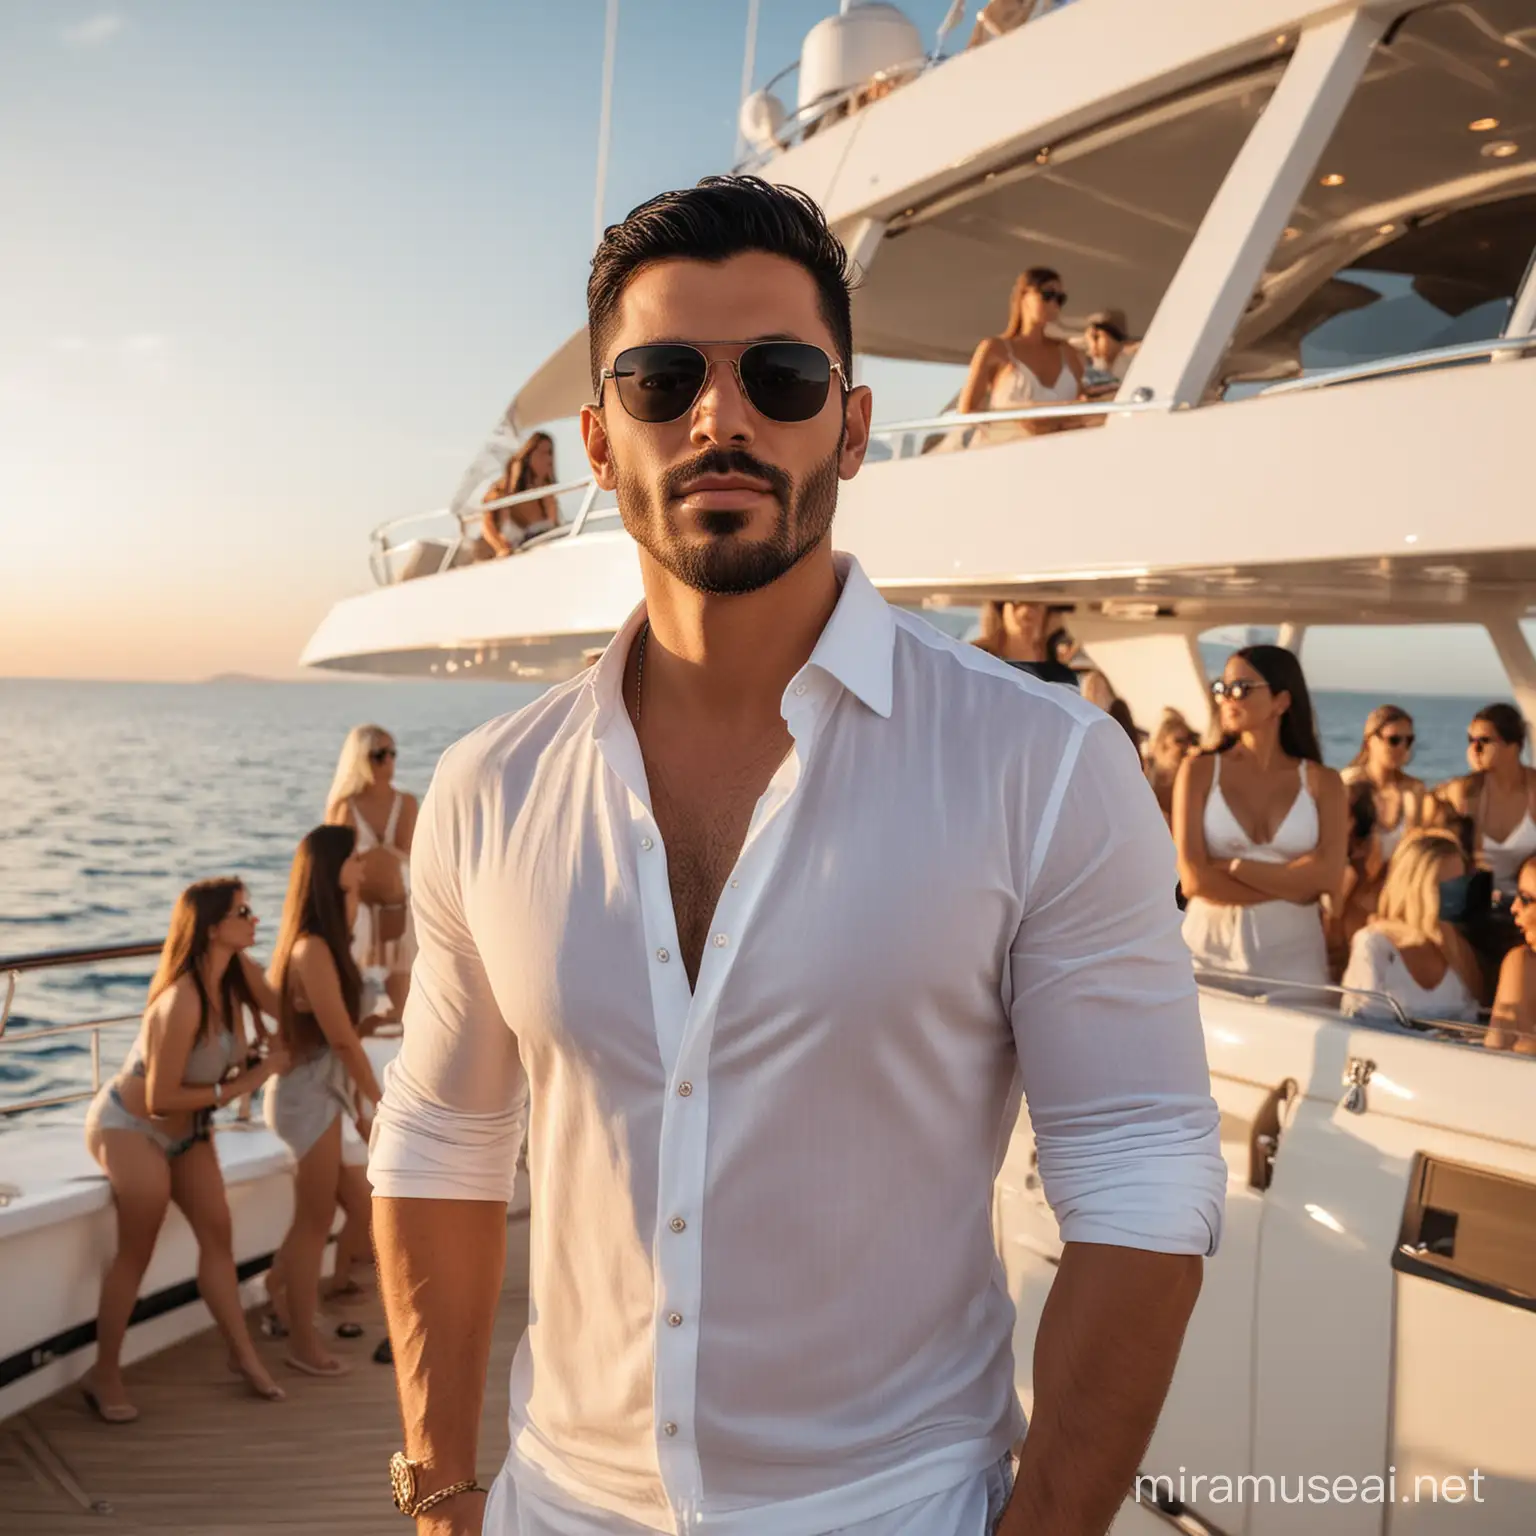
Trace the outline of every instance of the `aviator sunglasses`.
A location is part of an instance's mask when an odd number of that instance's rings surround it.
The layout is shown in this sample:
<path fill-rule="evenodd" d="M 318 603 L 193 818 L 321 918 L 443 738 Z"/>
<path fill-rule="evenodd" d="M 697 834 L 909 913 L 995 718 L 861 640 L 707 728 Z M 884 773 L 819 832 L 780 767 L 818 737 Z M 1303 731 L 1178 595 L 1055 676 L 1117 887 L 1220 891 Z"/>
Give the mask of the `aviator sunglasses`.
<path fill-rule="evenodd" d="M 1468 733 L 1467 742 L 1469 748 L 1478 752 L 1491 749 L 1499 739 L 1493 736 Z"/>
<path fill-rule="evenodd" d="M 376 764 L 380 764 L 387 760 L 396 758 L 398 752 L 392 747 L 384 747 L 372 750 L 369 754 L 370 761 Z"/>
<path fill-rule="evenodd" d="M 1211 695 L 1219 702 L 1227 698 L 1239 703 L 1250 694 L 1270 686 L 1261 681 L 1239 679 L 1231 682 L 1219 680 L 1211 684 Z"/>
<path fill-rule="evenodd" d="M 825 405 L 834 373 L 845 391 L 848 387 L 842 366 L 814 344 L 792 341 L 769 341 L 747 344 L 738 357 L 729 360 L 743 394 L 759 414 L 778 423 L 800 423 L 814 418 Z M 705 388 L 713 361 L 697 346 L 685 343 L 652 343 L 622 350 L 600 377 L 599 400 L 603 383 L 612 378 L 624 410 L 635 420 L 652 425 L 673 422 L 689 412 Z M 727 342 L 703 345 L 733 345 Z"/>
<path fill-rule="evenodd" d="M 254 915 L 253 910 L 249 905 L 243 904 L 236 908 L 233 915 L 238 919 L 243 920 L 250 920 Z"/>
<path fill-rule="evenodd" d="M 1404 747 L 1413 747 L 1416 737 L 1414 733 L 1396 733 L 1382 732 L 1379 737 L 1384 743 L 1393 748 Z"/>

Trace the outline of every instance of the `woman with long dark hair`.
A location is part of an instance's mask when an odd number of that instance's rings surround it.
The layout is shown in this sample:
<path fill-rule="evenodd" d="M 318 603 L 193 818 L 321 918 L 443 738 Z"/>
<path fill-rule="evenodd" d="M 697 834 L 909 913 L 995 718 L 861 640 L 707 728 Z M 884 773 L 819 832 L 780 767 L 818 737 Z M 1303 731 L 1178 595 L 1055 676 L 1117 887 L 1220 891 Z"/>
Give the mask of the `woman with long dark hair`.
<path fill-rule="evenodd" d="M 290 1335 L 288 1365 L 308 1375 L 342 1375 L 346 1366 L 325 1349 L 315 1324 L 322 1258 L 338 1202 L 343 1196 L 341 1114 L 351 1113 L 365 1142 L 380 1091 L 357 1028 L 362 982 L 350 946 L 361 868 L 352 827 L 325 825 L 308 832 L 296 852 L 269 976 L 277 998 L 281 1036 L 291 1063 L 265 1096 L 267 1121 L 288 1146 L 296 1161 L 295 1214 L 267 1280 L 276 1323 Z"/>
<path fill-rule="evenodd" d="M 1530 855 L 1518 866 L 1511 910 L 1521 940 L 1504 955 L 1500 968 L 1491 1019 L 1483 1044 L 1490 1049 L 1508 1049 L 1520 1054 L 1536 1055 L 1536 854 Z"/>
<path fill-rule="evenodd" d="M 1083 363 L 1077 350 L 1050 330 L 1060 327 L 1062 308 L 1068 299 L 1056 270 L 1039 265 L 1028 269 L 1017 279 L 1010 296 L 1008 319 L 1002 334 L 984 339 L 976 349 L 956 408 L 963 413 L 1072 402 L 1082 398 Z M 1003 442 L 1079 424 L 1073 420 L 1029 419 L 976 427 L 970 441 L 977 444 Z"/>
<path fill-rule="evenodd" d="M 479 559 L 501 558 L 511 554 L 528 538 L 552 528 L 558 523 L 558 506 L 554 497 L 541 497 L 500 509 L 487 508 L 482 515 L 482 536 L 476 551 Z M 486 491 L 482 501 L 489 503 L 555 483 L 554 444 L 550 434 L 540 431 L 531 434 L 510 459 L 503 474 Z"/>
<path fill-rule="evenodd" d="M 215 878 L 189 886 L 177 900 L 138 1036 L 116 1077 L 99 1091 L 86 1116 L 86 1146 L 109 1178 L 117 1215 L 118 1247 L 102 1281 L 95 1365 L 83 1388 L 89 1406 L 107 1423 L 128 1423 L 138 1418 L 121 1376 L 121 1351 L 139 1288 L 171 1200 L 181 1209 L 199 1244 L 198 1288 L 228 1344 L 231 1362 L 258 1396 L 277 1401 L 284 1395 L 268 1375 L 248 1333 L 233 1253 L 231 1223 L 220 1165 L 209 1135 L 213 1111 L 250 1093 L 287 1064 L 282 1046 L 270 1046 L 263 1058 L 252 1047 L 243 1017 L 277 1005 L 260 972 L 245 954 L 255 940 L 257 921 L 240 880 Z"/>
<path fill-rule="evenodd" d="M 1536 852 L 1536 769 L 1525 765 L 1521 759 L 1527 738 L 1526 722 L 1514 705 L 1495 702 L 1477 712 L 1469 725 L 1466 750 L 1471 773 L 1440 787 L 1437 793 L 1457 813 L 1472 817 L 1475 830 L 1475 849 L 1482 864 L 1492 872 L 1495 887 L 1506 900 L 1513 898 L 1520 866 Z"/>
<path fill-rule="evenodd" d="M 1339 774 L 1323 766 L 1308 689 L 1298 658 L 1282 647 L 1256 644 L 1233 653 L 1213 691 L 1223 735 L 1216 749 L 1188 759 L 1179 771 L 1174 794 L 1174 830 L 1182 889 L 1188 900 L 1183 932 L 1198 968 L 1322 986 L 1330 981 L 1319 899 L 1341 887 L 1347 842 L 1347 797 Z"/>

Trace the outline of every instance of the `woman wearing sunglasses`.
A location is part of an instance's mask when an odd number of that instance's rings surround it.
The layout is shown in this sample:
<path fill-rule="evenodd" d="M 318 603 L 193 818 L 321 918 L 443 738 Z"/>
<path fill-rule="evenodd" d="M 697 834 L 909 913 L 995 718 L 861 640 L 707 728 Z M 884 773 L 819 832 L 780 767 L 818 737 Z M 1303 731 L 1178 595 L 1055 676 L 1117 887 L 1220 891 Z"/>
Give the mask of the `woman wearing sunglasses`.
<path fill-rule="evenodd" d="M 385 989 L 397 1016 L 403 1008 L 417 946 L 409 901 L 409 856 L 418 813 L 417 797 L 394 788 L 397 747 L 391 735 L 375 724 L 353 727 L 344 743 L 326 803 L 325 823 L 353 828 L 362 865 L 356 938 L 360 949 L 359 963 L 383 975 Z"/>
<path fill-rule="evenodd" d="M 1395 848 L 1374 916 L 1354 934 L 1341 984 L 1352 990 L 1342 1003 L 1345 1014 L 1397 1017 L 1388 999 L 1394 1000 L 1410 1018 L 1476 1021 L 1483 984 L 1480 965 L 1468 942 L 1443 915 L 1454 904 L 1471 870 L 1455 835 L 1440 830 L 1416 830 L 1407 834 Z"/>
<path fill-rule="evenodd" d="M 509 556 L 529 538 L 553 528 L 558 521 L 558 505 L 554 497 L 543 497 L 496 510 L 485 509 L 482 519 L 482 534 L 475 547 L 476 560 L 484 560 Z M 512 456 L 504 472 L 485 492 L 482 501 L 488 503 L 540 487 L 553 485 L 556 480 L 553 439 L 546 432 L 534 432 Z"/>
<path fill-rule="evenodd" d="M 107 1423 L 130 1423 L 139 1417 L 121 1378 L 121 1351 L 132 1311 L 169 1204 L 174 1201 L 188 1221 L 199 1247 L 198 1288 L 227 1342 L 231 1363 L 259 1397 L 277 1401 L 284 1396 L 262 1364 L 247 1329 L 233 1254 L 231 1224 L 220 1165 L 209 1134 L 213 1111 L 254 1091 L 286 1066 L 286 1054 L 276 1043 L 260 1056 L 246 1032 L 245 1013 L 277 1012 L 276 998 L 247 954 L 258 928 L 243 885 L 236 879 L 214 879 L 189 886 L 177 900 L 138 1036 L 116 1077 L 96 1094 L 86 1119 L 86 1145 L 111 1184 L 117 1215 L 117 1250 L 102 1280 L 95 1364 L 82 1389 L 90 1408 Z"/>
<path fill-rule="evenodd" d="M 1514 895 L 1518 868 L 1536 851 L 1536 770 L 1521 762 L 1528 729 L 1519 711 L 1508 703 L 1493 703 L 1476 713 L 1467 732 L 1469 774 L 1440 787 L 1437 792 L 1455 812 L 1472 817 L 1478 856 L 1493 875 L 1495 888 L 1506 901 Z"/>
<path fill-rule="evenodd" d="M 288 1365 L 308 1375 L 341 1375 L 346 1367 L 325 1349 L 315 1326 L 322 1258 L 338 1204 L 350 1205 L 342 1146 L 342 1114 L 348 1113 L 365 1143 L 380 1090 L 357 1028 L 362 987 L 350 940 L 362 870 L 355 832 L 346 826 L 320 826 L 306 835 L 296 852 L 269 975 L 279 1008 L 280 1031 L 291 1064 L 265 1096 L 267 1124 L 282 1138 L 296 1160 L 294 1218 L 268 1275 L 268 1292 L 277 1325 L 291 1337 Z"/>
<path fill-rule="evenodd" d="M 1501 965 L 1490 1025 L 1484 1040 L 1485 1046 L 1492 1049 L 1509 1049 L 1516 1053 L 1536 1056 L 1536 853 L 1522 861 L 1517 871 L 1511 910 L 1522 941 L 1505 955 Z"/>
<path fill-rule="evenodd" d="M 1051 334 L 1050 328 L 1059 325 L 1067 295 L 1055 270 L 1045 267 L 1031 267 L 1017 279 L 1010 298 L 1008 322 L 1002 334 L 984 339 L 976 349 L 956 408 L 963 413 L 1073 402 L 1082 398 L 1083 361 L 1076 349 Z M 999 443 L 1050 432 L 1078 424 L 1073 419 L 1037 419 L 975 427 L 969 440 L 972 445 Z"/>
<path fill-rule="evenodd" d="M 1320 904 L 1321 897 L 1340 888 L 1347 843 L 1346 794 L 1339 774 L 1323 766 L 1307 684 L 1296 656 L 1280 646 L 1256 645 L 1235 652 L 1212 689 L 1223 735 L 1216 749 L 1187 760 L 1179 772 L 1174 795 L 1174 829 L 1182 888 L 1188 900 L 1183 933 L 1199 969 L 1316 985 L 1330 982 Z"/>

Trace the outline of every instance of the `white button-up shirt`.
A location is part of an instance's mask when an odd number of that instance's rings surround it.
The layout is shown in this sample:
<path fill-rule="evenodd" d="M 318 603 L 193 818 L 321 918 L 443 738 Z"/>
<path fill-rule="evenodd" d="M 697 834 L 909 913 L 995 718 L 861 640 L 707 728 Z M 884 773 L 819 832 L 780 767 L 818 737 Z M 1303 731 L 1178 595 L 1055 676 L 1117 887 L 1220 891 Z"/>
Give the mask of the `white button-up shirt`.
<path fill-rule="evenodd" d="M 885 604 L 854 561 L 840 556 L 841 598 L 781 705 L 794 746 L 764 792 L 715 913 L 692 992 L 680 954 L 663 845 L 621 685 L 638 611 L 591 670 L 455 745 L 440 763 L 415 831 L 412 884 L 418 947 L 401 1048 L 376 1119 L 369 1173 L 378 1196 L 507 1200 L 530 1101 L 531 1321 L 512 1370 L 512 1459 L 589 1520 L 559 1527 L 796 1536 L 858 1524 L 965 1484 L 996 1464 L 1024 1427 L 1013 1384 L 1012 1312 L 990 1225 L 992 1183 L 1024 1088 L 1038 1144 L 1040 1177 L 1065 1239 L 1190 1254 L 1215 1251 L 1226 1185 L 1189 956 L 1180 939 L 1173 848 L 1133 748 L 1116 722 L 1068 689 L 1039 682 Z"/>

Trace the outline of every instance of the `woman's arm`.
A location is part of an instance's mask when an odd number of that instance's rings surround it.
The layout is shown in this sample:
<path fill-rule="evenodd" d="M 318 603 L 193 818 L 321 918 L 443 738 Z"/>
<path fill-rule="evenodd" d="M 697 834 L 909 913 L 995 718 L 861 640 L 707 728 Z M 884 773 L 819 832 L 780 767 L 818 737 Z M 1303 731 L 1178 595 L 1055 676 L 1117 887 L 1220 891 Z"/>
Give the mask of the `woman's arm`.
<path fill-rule="evenodd" d="M 512 553 L 512 547 L 502 534 L 496 512 L 487 508 L 482 515 L 482 536 L 498 557 L 504 557 Z M 490 499 L 498 499 L 502 493 L 494 489 Z"/>
<path fill-rule="evenodd" d="M 1536 953 L 1523 945 L 1508 952 L 1502 962 L 1489 1026 L 1483 1042 L 1487 1048 L 1511 1050 L 1516 1053 L 1536 1055 Z"/>
<path fill-rule="evenodd" d="M 327 1043 L 344 1065 L 362 1095 L 375 1104 L 381 1099 L 381 1092 L 355 1024 L 346 1007 L 335 962 L 327 946 L 317 938 L 306 936 L 294 946 L 293 961 L 306 998 Z"/>
<path fill-rule="evenodd" d="M 1228 865 L 1228 872 L 1239 882 L 1263 894 L 1264 899 L 1276 899 L 1305 904 L 1320 899 L 1324 894 L 1339 891 L 1347 861 L 1348 813 L 1346 790 L 1337 772 L 1318 765 L 1311 769 L 1319 819 L 1319 841 L 1312 851 L 1286 863 L 1274 864 L 1237 858 Z"/>
<path fill-rule="evenodd" d="M 397 846 L 402 854 L 408 857 L 412 846 L 418 814 L 418 802 L 414 795 L 405 792 L 402 797 L 403 801 L 400 818 L 396 831 Z"/>
<path fill-rule="evenodd" d="M 350 826 L 356 829 L 356 820 L 353 802 L 349 799 L 327 807 L 325 818 L 325 824 Z"/>
<path fill-rule="evenodd" d="M 1213 759 L 1208 757 L 1187 758 L 1179 767 L 1173 789 L 1173 828 L 1181 890 L 1186 898 L 1198 897 L 1223 904 L 1241 906 L 1258 904 L 1266 898 L 1234 879 L 1209 859 L 1203 832 L 1203 817 L 1213 777 Z"/>
<path fill-rule="evenodd" d="M 987 338 L 980 343 L 973 354 L 966 383 L 960 394 L 956 409 L 967 414 L 986 409 L 990 397 L 993 381 L 1001 362 L 1002 347 L 996 338 Z"/>
<path fill-rule="evenodd" d="M 272 988 L 260 966 L 243 952 L 238 957 L 242 972 L 261 1015 L 276 1020 L 281 1018 L 281 1005 L 276 991 Z M 262 1026 L 261 1017 L 257 1018 L 258 1033 L 265 1038 L 270 1038 L 272 1033 Z"/>
<path fill-rule="evenodd" d="M 251 1092 L 286 1065 L 286 1055 L 275 1046 L 257 1066 L 239 1074 L 234 1080 L 215 1085 L 186 1084 L 183 1080 L 188 1059 L 195 1041 L 201 1009 L 194 987 L 178 984 L 161 1009 L 152 1009 L 145 1035 L 145 1101 L 149 1115 L 157 1118 L 216 1108 Z"/>
<path fill-rule="evenodd" d="M 1071 371 L 1078 386 L 1078 400 L 1084 400 L 1088 397 L 1083 393 L 1084 363 L 1083 358 L 1076 347 L 1068 343 L 1062 343 L 1065 364 Z"/>

